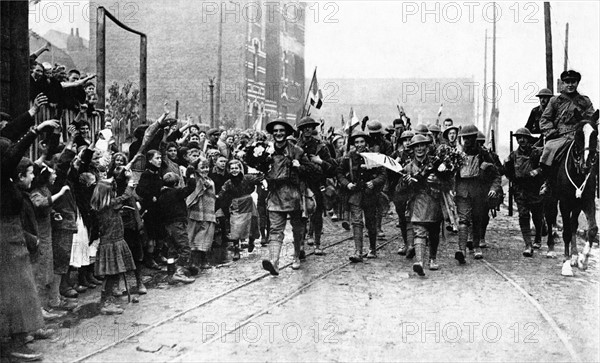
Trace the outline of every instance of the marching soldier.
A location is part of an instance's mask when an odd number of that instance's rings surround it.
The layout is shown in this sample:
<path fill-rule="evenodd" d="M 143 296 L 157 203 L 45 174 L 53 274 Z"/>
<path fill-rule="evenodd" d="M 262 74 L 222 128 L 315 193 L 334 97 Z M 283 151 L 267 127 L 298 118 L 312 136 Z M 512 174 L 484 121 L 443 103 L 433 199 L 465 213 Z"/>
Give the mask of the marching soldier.
<path fill-rule="evenodd" d="M 459 128 L 456 126 L 449 126 L 443 131 L 442 136 L 444 143 L 455 149 L 459 149 L 460 151 L 461 147 L 458 141 L 458 136 Z"/>
<path fill-rule="evenodd" d="M 540 161 L 542 165 L 543 174 L 546 179 L 539 192 L 543 195 L 552 195 L 551 183 L 553 183 L 555 178 L 556 169 L 553 165 L 555 160 L 556 155 L 569 141 L 573 140 L 575 131 L 578 121 L 575 117 L 575 109 L 585 118 L 590 118 L 594 112 L 594 108 L 589 98 L 577 92 L 577 88 L 581 79 L 581 73 L 571 70 L 561 73 L 561 79 L 564 83 L 564 89 L 560 95 L 551 98 L 540 119 L 540 129 L 544 135 L 546 141 Z"/>
<path fill-rule="evenodd" d="M 369 240 L 369 250 L 367 258 L 376 258 L 377 225 L 376 212 L 379 194 L 384 186 L 386 179 L 385 174 L 381 167 L 367 169 L 363 158 L 359 153 L 368 151 L 368 143 L 372 140 L 369 136 L 360 130 L 356 130 L 347 141 L 355 146 L 356 150 L 350 151 L 350 153 L 343 158 L 339 167 L 337 176 L 341 186 L 349 191 L 348 203 L 349 205 L 355 245 L 355 252 L 349 259 L 354 263 L 363 262 L 363 229 L 366 223 Z"/>
<path fill-rule="evenodd" d="M 438 270 L 439 266 L 436 261 L 436 257 L 439 243 L 440 229 L 443 218 L 442 205 L 443 201 L 441 192 L 444 188 L 449 190 L 449 182 L 444 183 L 436 174 L 437 168 L 434 164 L 432 156 L 427 154 L 431 140 L 422 135 L 415 135 L 408 146 L 414 151 L 414 158 L 406 167 L 407 174 L 403 179 L 409 186 L 410 199 L 409 203 L 410 217 L 414 232 L 414 246 L 417 260 L 413 263 L 413 271 L 424 277 L 423 262 L 425 255 L 425 248 L 429 240 L 429 270 Z"/>
<path fill-rule="evenodd" d="M 408 259 L 414 257 L 413 231 L 409 218 L 406 217 L 407 204 L 409 196 L 406 182 L 400 178 L 399 174 L 393 172 L 393 175 L 397 179 L 395 183 L 390 182 L 390 188 L 394 188 L 393 200 L 399 220 L 398 227 L 400 227 L 404 243 L 398 250 L 399 255 L 406 255 Z M 413 150 L 407 146 L 414 135 L 413 131 L 405 131 L 401 134 L 397 150 L 390 156 L 403 166 L 407 165 L 413 157 Z"/>
<path fill-rule="evenodd" d="M 319 256 L 324 254 L 320 244 L 323 227 L 323 217 L 324 203 L 321 188 L 325 186 L 325 180 L 327 175 L 335 175 L 337 166 L 331 157 L 328 149 L 326 145 L 312 134 L 320 124 L 310 117 L 303 117 L 297 126 L 300 135 L 300 139 L 297 145 L 303 149 L 310 161 L 320 166 L 322 173 L 319 178 L 315 175 L 311 175 L 306 178 L 306 182 L 314 194 L 316 202 L 316 208 L 309 221 L 312 226 L 312 230 L 314 234 L 315 255 Z"/>
<path fill-rule="evenodd" d="M 380 121 L 376 120 L 370 120 L 367 125 L 368 130 L 371 141 L 371 151 L 383 154 L 389 156 L 392 154 L 394 150 L 391 142 L 387 140 L 384 136 L 386 133 Z M 386 237 L 382 230 L 382 218 L 389 210 L 389 200 L 387 195 L 388 185 L 384 185 L 383 192 L 379 194 L 377 208 L 377 225 L 378 237 L 382 238 Z"/>
<path fill-rule="evenodd" d="M 304 192 L 300 179 L 300 175 L 318 175 L 319 171 L 308 159 L 301 148 L 293 144 L 285 138 L 294 133 L 294 128 L 282 119 L 277 119 L 268 123 L 266 127 L 267 132 L 273 135 L 274 145 L 272 154 L 258 162 L 253 162 L 253 167 L 265 173 L 265 178 L 268 183 L 269 193 L 267 199 L 267 208 L 270 225 L 269 237 L 269 249 L 270 257 L 262 261 L 262 267 L 273 275 L 279 275 L 279 269 L 278 265 L 287 217 L 289 216 L 293 234 L 294 244 L 294 259 L 292 269 L 300 269 L 300 247 L 303 236 L 304 226 L 302 219 L 303 209 L 302 196 Z"/>
<path fill-rule="evenodd" d="M 484 223 L 484 217 L 488 211 L 488 198 L 496 198 L 501 190 L 501 177 L 490 154 L 477 143 L 478 128 L 471 124 L 463 127 L 459 135 L 463 140 L 464 161 L 456 177 L 456 202 L 459 221 L 459 247 L 455 254 L 455 258 L 461 265 L 466 263 L 465 258 L 469 227 L 472 225 L 475 259 L 482 259 L 483 255 L 480 248 L 480 241 Z"/>
<path fill-rule="evenodd" d="M 542 183 L 539 161 L 541 154 L 541 148 L 535 148 L 532 145 L 535 140 L 528 128 L 521 128 L 512 134 L 516 139 L 519 146 L 516 150 L 511 153 L 505 163 L 505 170 L 507 178 L 511 180 L 516 203 L 518 208 L 519 220 L 519 224 L 525 244 L 524 257 L 533 257 L 533 248 L 541 248 L 541 235 L 543 220 L 543 199 L 539 194 L 539 189 Z M 532 218 L 536 230 L 533 245 L 531 240 L 530 219 Z M 548 246 L 549 251 L 547 256 L 551 257 L 555 254 L 553 245 Z"/>

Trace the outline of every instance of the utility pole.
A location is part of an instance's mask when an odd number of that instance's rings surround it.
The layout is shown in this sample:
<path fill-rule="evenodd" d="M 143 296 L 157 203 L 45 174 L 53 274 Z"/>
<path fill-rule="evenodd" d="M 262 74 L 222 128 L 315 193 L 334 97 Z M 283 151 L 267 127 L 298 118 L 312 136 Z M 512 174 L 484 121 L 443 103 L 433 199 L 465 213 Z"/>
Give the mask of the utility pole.
<path fill-rule="evenodd" d="M 216 126 L 214 118 L 216 118 L 216 122 L 218 123 L 220 119 L 221 100 L 222 72 L 222 58 L 223 36 L 223 14 L 221 10 L 218 27 L 218 40 L 217 63 L 216 90 L 216 95 L 215 114 L 212 121 L 213 127 L 217 127 Z"/>
<path fill-rule="evenodd" d="M 485 30 L 484 53 L 484 65 L 483 98 L 483 120 L 482 129 L 484 133 L 486 132 L 487 128 L 487 86 L 486 88 L 487 82 L 487 40 L 488 38 L 487 33 L 487 29 Z"/>
<path fill-rule="evenodd" d="M 213 81 L 215 77 L 210 77 L 209 80 L 210 100 L 210 124 L 211 128 L 215 128 L 214 115 L 214 86 L 215 86 Z"/>
<path fill-rule="evenodd" d="M 569 29 L 569 23 L 566 23 L 565 38 L 564 58 L 564 71 L 567 71 L 568 63 L 568 49 Z"/>
<path fill-rule="evenodd" d="M 496 14 L 496 4 L 494 1 L 493 14 L 493 30 L 492 61 L 492 81 L 493 85 L 492 92 L 492 114 L 491 118 L 492 124 L 492 128 L 497 135 L 498 133 L 498 125 L 496 105 L 496 25 L 497 21 Z"/>
<path fill-rule="evenodd" d="M 544 2 L 544 9 L 545 31 L 546 59 L 546 70 L 547 88 L 554 92 L 553 81 L 553 67 L 552 44 L 551 19 L 550 2 Z"/>

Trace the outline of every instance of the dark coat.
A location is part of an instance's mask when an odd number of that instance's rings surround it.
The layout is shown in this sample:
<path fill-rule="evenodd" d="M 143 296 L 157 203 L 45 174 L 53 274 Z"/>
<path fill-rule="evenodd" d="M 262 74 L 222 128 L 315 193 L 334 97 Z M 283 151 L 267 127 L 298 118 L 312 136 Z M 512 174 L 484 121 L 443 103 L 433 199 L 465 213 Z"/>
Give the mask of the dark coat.
<path fill-rule="evenodd" d="M 377 203 L 378 197 L 384 186 L 386 181 L 386 175 L 382 167 L 367 169 L 362 167 L 365 163 L 363 157 L 354 150 L 342 159 L 338 169 L 337 177 L 339 182 L 344 190 L 348 190 L 347 187 L 349 183 L 353 183 L 357 186 L 351 191 L 349 191 L 349 196 L 348 203 L 360 206 L 366 203 Z M 367 188 L 366 185 L 371 180 L 375 186 L 371 189 Z"/>

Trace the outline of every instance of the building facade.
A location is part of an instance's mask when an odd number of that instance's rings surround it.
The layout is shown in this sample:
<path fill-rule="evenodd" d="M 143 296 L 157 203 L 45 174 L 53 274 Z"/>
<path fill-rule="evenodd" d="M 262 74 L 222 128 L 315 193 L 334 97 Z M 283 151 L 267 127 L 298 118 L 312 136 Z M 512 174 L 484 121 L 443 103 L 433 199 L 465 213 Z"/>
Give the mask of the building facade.
<path fill-rule="evenodd" d="M 148 0 L 129 7 L 131 3 L 120 4 L 107 0 L 98 0 L 90 8 L 90 47 L 91 59 L 95 59 L 96 45 L 96 30 L 95 13 L 98 6 L 103 6 L 124 24 L 147 35 L 148 47 L 147 73 L 148 119 L 156 118 L 162 111 L 166 100 L 173 106 L 178 99 L 180 117 L 191 116 L 195 122 L 211 123 L 210 78 L 214 83 L 214 126 L 249 128 L 255 125 L 255 120 L 262 120 L 263 129 L 266 120 L 285 116 L 292 124 L 303 105 L 304 83 L 304 4 L 292 2 L 271 3 L 267 8 L 264 3 L 245 1 L 214 2 L 179 0 Z M 135 87 L 139 78 L 139 37 L 123 30 L 107 19 L 106 24 L 106 83 L 133 81 Z"/>

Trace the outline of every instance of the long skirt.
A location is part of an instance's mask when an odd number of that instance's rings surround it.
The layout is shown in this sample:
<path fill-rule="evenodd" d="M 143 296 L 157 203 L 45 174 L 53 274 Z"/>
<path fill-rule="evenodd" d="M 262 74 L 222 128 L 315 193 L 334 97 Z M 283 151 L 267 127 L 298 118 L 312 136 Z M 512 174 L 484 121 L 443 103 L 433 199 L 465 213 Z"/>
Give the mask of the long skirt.
<path fill-rule="evenodd" d="M 85 226 L 81 217 L 82 216 L 78 216 L 77 223 L 78 230 L 73 238 L 73 242 L 71 252 L 70 266 L 77 268 L 90 265 L 90 250 L 88 229 Z"/>
<path fill-rule="evenodd" d="M 187 230 L 190 244 L 191 251 L 199 251 L 208 252 L 212 246 L 216 223 L 212 222 L 202 221 L 188 220 Z"/>
<path fill-rule="evenodd" d="M 41 307 L 36 288 L 29 253 L 27 249 L 19 215 L 14 216 L 0 216 L 0 268 L 0 338 L 18 333 L 32 332 L 44 326 L 41 314 Z"/>
<path fill-rule="evenodd" d="M 249 237 L 255 239 L 261 237 L 258 228 L 258 212 L 251 195 L 249 195 L 233 199 L 230 208 L 230 231 L 229 238 L 232 240 L 246 239 Z"/>
<path fill-rule="evenodd" d="M 105 239 L 101 237 L 96 256 L 95 269 L 95 275 L 100 276 L 111 275 L 115 275 L 136 269 L 135 262 L 131 252 L 127 244 L 123 238 L 113 240 Z"/>

